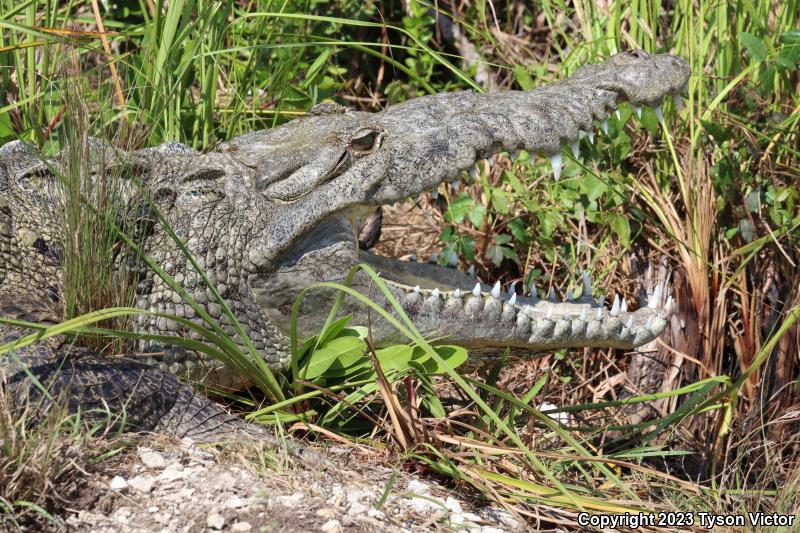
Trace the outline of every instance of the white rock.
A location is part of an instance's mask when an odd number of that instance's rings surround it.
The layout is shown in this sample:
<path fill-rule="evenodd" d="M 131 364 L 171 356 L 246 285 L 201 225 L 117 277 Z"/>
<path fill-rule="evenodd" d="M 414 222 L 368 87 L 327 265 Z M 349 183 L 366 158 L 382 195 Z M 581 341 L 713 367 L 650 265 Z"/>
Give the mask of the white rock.
<path fill-rule="evenodd" d="M 357 501 L 352 503 L 348 511 L 348 515 L 353 516 L 358 516 L 366 514 L 370 508 L 368 506 L 360 502 Z"/>
<path fill-rule="evenodd" d="M 158 478 L 161 481 L 169 482 L 173 481 L 187 477 L 187 472 L 183 465 L 179 463 L 171 463 L 165 467 L 161 473 Z"/>
<path fill-rule="evenodd" d="M 154 482 L 155 481 L 152 477 L 148 476 L 136 476 L 128 481 L 129 485 L 138 491 L 144 493 L 149 493 L 153 490 Z"/>
<path fill-rule="evenodd" d="M 224 526 L 225 522 L 225 518 L 220 514 L 216 512 L 212 512 L 212 513 L 208 515 L 206 523 L 209 528 L 217 530 L 221 530 Z"/>
<path fill-rule="evenodd" d="M 179 489 L 175 494 L 179 500 L 187 500 L 191 499 L 195 492 L 195 488 L 191 487 L 184 487 Z"/>
<path fill-rule="evenodd" d="M 445 501 L 445 505 L 451 512 L 456 513 L 463 513 L 462 507 L 460 502 L 456 499 L 451 496 L 448 496 Z"/>
<path fill-rule="evenodd" d="M 127 481 L 121 476 L 115 476 L 112 480 L 109 485 L 112 490 L 122 490 L 128 487 Z"/>
<path fill-rule="evenodd" d="M 296 507 L 303 502 L 306 496 L 302 493 L 298 492 L 290 495 L 282 495 L 276 498 L 277 502 L 281 505 L 288 507 Z"/>
<path fill-rule="evenodd" d="M 408 484 L 408 491 L 419 494 L 430 494 L 430 487 L 426 484 L 416 479 L 412 479 Z"/>
<path fill-rule="evenodd" d="M 323 533 L 338 533 L 343 531 L 342 525 L 338 520 L 332 519 L 323 524 L 320 529 Z"/>
<path fill-rule="evenodd" d="M 127 525 L 130 521 L 131 514 L 131 509 L 127 507 L 121 507 L 115 512 L 112 517 L 114 521 L 118 522 L 118 523 Z"/>
<path fill-rule="evenodd" d="M 315 512 L 316 516 L 328 520 L 332 519 L 338 515 L 338 513 L 335 508 L 324 507 L 319 509 Z"/>
<path fill-rule="evenodd" d="M 236 484 L 236 480 L 230 473 L 226 472 L 222 472 L 216 479 L 216 486 L 217 490 L 229 490 L 234 488 Z"/>
<path fill-rule="evenodd" d="M 437 503 L 427 498 L 412 498 L 407 501 L 409 506 L 419 513 L 425 515 L 435 512 L 443 512 L 443 506 L 441 502 Z"/>
<path fill-rule="evenodd" d="M 234 532 L 246 532 L 252 529 L 251 523 L 244 521 L 240 522 L 237 522 L 232 525 L 230 529 Z"/>
<path fill-rule="evenodd" d="M 237 509 L 245 506 L 246 502 L 241 498 L 235 495 L 225 502 L 224 507 L 231 509 Z"/>
<path fill-rule="evenodd" d="M 143 449 L 139 451 L 139 455 L 140 459 L 145 466 L 152 469 L 164 469 L 166 465 L 166 462 L 163 456 L 159 453 L 152 450 L 147 449 Z"/>

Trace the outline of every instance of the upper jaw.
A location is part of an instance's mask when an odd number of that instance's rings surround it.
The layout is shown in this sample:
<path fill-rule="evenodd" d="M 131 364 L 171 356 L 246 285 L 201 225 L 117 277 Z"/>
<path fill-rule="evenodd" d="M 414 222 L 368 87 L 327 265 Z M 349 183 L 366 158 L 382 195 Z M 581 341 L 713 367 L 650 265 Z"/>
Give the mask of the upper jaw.
<path fill-rule="evenodd" d="M 274 210 L 274 221 L 253 255 L 254 264 L 266 269 L 299 238 L 313 229 L 320 219 L 337 212 L 344 212 L 356 206 L 390 204 L 421 193 L 436 190 L 443 181 L 456 180 L 461 172 L 471 168 L 479 158 L 497 152 L 514 152 L 519 149 L 552 157 L 555 177 L 560 175 L 563 149 L 572 150 L 583 132 L 592 137 L 595 129 L 622 101 L 629 100 L 635 105 L 642 103 L 658 104 L 664 97 L 681 89 L 688 79 L 689 71 L 683 60 L 669 56 L 648 56 L 639 67 L 623 64 L 606 72 L 604 65 L 592 65 L 572 78 L 531 91 L 508 91 L 500 93 L 450 93 L 418 98 L 388 109 L 369 119 L 387 133 L 380 150 L 355 162 L 341 174 L 316 186 L 313 190 L 290 205 L 273 204 L 267 208 Z"/>

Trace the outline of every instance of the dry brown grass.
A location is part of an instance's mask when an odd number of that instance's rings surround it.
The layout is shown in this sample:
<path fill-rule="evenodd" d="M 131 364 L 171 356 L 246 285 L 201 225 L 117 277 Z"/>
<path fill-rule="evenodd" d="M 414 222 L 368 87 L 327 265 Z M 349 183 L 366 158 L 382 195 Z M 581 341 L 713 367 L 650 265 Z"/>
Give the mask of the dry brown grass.
<path fill-rule="evenodd" d="M 79 416 L 67 414 L 64 409 L 56 407 L 43 411 L 41 405 L 19 405 L 6 396 L 4 389 L 0 387 L 0 529 L 11 531 L 65 530 L 60 516 L 65 507 L 71 506 L 88 480 L 88 473 L 96 469 L 97 461 L 119 447 L 119 442 L 107 435 L 93 436 L 92 431 L 85 427 Z"/>

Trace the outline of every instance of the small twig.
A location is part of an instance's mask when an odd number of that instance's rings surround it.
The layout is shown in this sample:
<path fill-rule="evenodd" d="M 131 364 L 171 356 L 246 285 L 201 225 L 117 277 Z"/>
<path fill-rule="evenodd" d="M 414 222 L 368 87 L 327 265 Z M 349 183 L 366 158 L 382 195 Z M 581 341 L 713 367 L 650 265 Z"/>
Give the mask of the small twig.
<path fill-rule="evenodd" d="M 62 108 L 45 129 L 43 138 L 45 142 L 48 140 L 52 132 L 61 120 L 63 116 L 67 109 L 66 104 Z"/>

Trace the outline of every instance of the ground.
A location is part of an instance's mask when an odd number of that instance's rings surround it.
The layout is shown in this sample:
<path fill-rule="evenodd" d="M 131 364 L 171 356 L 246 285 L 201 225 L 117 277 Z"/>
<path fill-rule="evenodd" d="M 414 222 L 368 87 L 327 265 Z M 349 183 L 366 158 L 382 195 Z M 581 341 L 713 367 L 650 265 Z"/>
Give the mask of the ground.
<path fill-rule="evenodd" d="M 66 521 L 68 530 L 97 533 L 246 531 L 320 531 L 330 533 L 341 531 L 463 531 L 492 533 L 524 531 L 524 523 L 504 510 L 490 506 L 480 506 L 432 481 L 367 460 L 359 453 L 323 451 L 310 460 L 302 461 L 282 453 L 250 448 L 244 453 L 199 446 L 186 438 L 176 445 L 157 440 L 129 451 L 123 460 L 111 461 L 109 468 L 92 475 Z"/>

